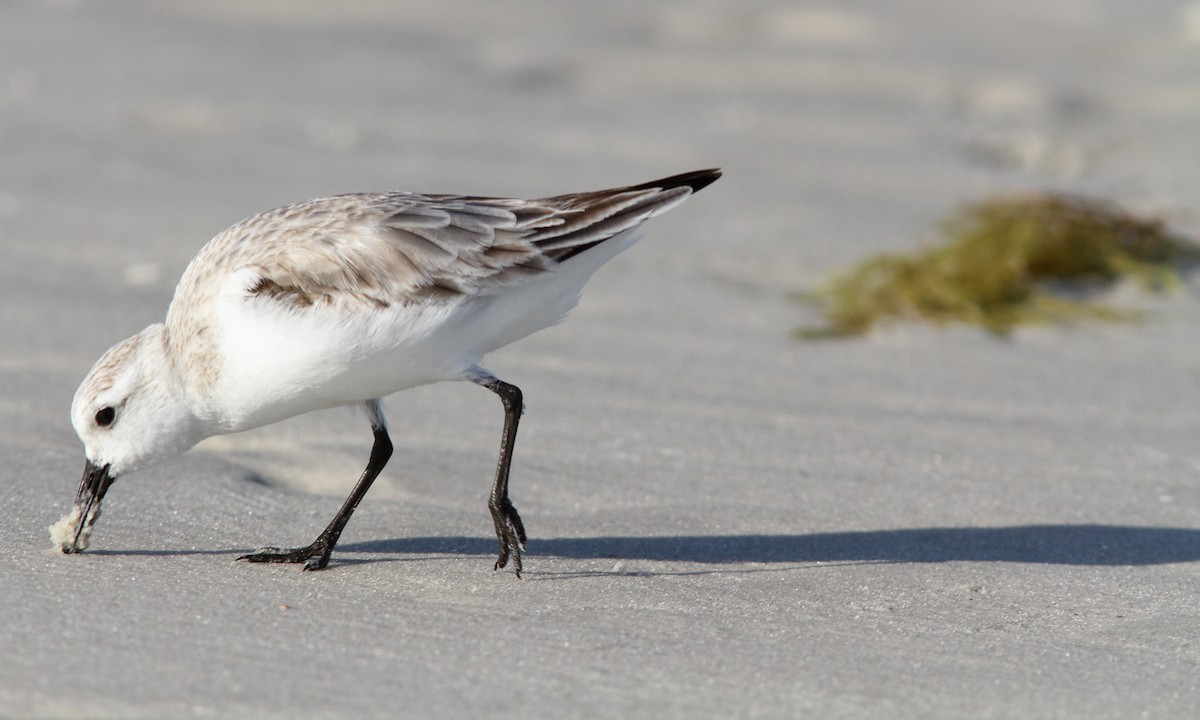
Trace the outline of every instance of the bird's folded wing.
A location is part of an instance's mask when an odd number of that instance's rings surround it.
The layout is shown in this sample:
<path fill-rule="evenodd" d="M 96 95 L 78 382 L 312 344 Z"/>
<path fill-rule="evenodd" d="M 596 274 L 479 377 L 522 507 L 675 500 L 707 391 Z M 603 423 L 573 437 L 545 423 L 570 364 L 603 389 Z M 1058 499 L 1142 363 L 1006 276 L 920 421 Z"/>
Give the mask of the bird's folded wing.
<path fill-rule="evenodd" d="M 486 293 L 525 281 L 683 201 L 693 190 L 686 185 L 667 188 L 642 186 L 532 200 L 398 193 L 346 195 L 301 203 L 252 218 L 227 231 L 241 237 L 227 249 L 240 257 L 241 288 L 249 296 L 284 303 L 300 308 L 328 302 L 353 300 L 381 305 L 426 303 Z"/>

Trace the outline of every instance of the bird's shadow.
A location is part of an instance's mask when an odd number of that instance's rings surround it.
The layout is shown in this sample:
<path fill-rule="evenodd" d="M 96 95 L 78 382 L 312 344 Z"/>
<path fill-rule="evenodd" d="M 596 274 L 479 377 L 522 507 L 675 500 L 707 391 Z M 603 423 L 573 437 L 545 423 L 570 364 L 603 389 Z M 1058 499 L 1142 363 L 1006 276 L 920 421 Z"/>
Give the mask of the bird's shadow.
<path fill-rule="evenodd" d="M 575 538 L 531 538 L 528 556 L 629 561 L 700 563 L 718 565 L 743 564 L 800 564 L 869 562 L 892 563 L 934 563 L 956 561 L 1029 563 L 1087 566 L 1144 566 L 1200 560 L 1200 530 L 1193 529 L 1086 524 L 1082 525 L 1029 525 L 1002 527 L 956 527 L 797 534 L 618 536 Z M 397 556 L 392 558 L 346 558 L 357 563 L 409 558 L 415 555 L 491 555 L 498 549 L 495 538 L 449 536 L 400 538 L 343 544 L 334 553 Z"/>
<path fill-rule="evenodd" d="M 613 536 L 574 538 L 531 538 L 526 558 L 551 557 L 579 560 L 616 560 L 614 570 L 543 573 L 554 576 L 701 574 L 736 571 L 728 566 L 751 564 L 768 566 L 753 572 L 827 563 L 936 563 L 956 561 L 1025 563 L 1082 566 L 1143 566 L 1200 561 L 1200 530 L 1183 528 L 1084 524 L 1076 525 L 1028 525 L 997 527 L 954 527 L 792 534 Z M 334 564 L 412 561 L 422 556 L 494 556 L 498 548 L 494 537 L 420 536 L 338 544 L 333 556 Z M 92 551 L 98 554 L 125 555 L 152 555 L 240 554 L 247 550 L 109 550 Z M 707 566 L 701 569 L 639 567 L 635 573 L 621 568 L 621 561 L 641 561 L 649 563 L 693 563 Z"/>

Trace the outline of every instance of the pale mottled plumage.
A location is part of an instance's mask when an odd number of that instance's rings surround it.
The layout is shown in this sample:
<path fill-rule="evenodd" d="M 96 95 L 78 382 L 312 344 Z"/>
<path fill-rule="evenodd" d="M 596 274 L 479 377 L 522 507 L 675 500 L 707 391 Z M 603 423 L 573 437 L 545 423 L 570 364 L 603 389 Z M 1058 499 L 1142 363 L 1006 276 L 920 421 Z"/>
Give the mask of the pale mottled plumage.
<path fill-rule="evenodd" d="M 500 394 L 506 405 L 505 448 L 510 456 L 521 391 L 493 377 L 477 363 L 488 352 L 559 321 L 575 303 L 583 285 L 594 270 L 637 239 L 636 227 L 720 177 L 711 169 L 624 188 L 527 200 L 404 193 L 351 194 L 308 201 L 265 212 L 236 224 L 210 241 L 190 263 L 178 286 L 166 320 L 115 346 L 96 364 L 76 394 L 71 419 L 86 446 L 89 467 L 78 497 L 96 505 L 112 478 L 184 451 L 206 436 L 252 428 L 314 409 L 365 402 L 376 433 L 376 450 L 360 484 L 363 493 L 391 452 L 379 397 L 421 384 L 451 379 L 471 380 Z M 501 544 L 502 565 L 524 539 L 520 521 L 507 499 L 507 458 L 503 455 L 491 506 Z M 337 517 L 316 554 L 262 553 L 249 560 L 306 561 L 310 567 L 323 567 L 352 506 Z M 61 544 L 66 552 L 81 549 L 77 544 Z"/>

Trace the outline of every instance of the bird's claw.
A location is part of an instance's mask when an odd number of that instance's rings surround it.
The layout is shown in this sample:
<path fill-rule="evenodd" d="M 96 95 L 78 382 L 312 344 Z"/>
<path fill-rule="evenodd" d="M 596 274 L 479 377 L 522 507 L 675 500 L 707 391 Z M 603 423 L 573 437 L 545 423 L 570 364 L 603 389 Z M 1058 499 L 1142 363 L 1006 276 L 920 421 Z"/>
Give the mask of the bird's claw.
<path fill-rule="evenodd" d="M 274 547 L 264 547 L 253 553 L 241 556 L 237 560 L 255 563 L 291 563 L 296 564 L 303 563 L 302 571 L 314 571 L 324 569 L 330 560 L 331 549 L 318 541 L 307 547 L 285 550 Z"/>
<path fill-rule="evenodd" d="M 524 548 L 527 540 L 525 530 L 519 515 L 510 501 L 506 497 L 498 506 L 490 508 L 494 519 L 496 532 L 499 544 L 499 553 L 493 569 L 497 571 L 507 566 L 511 557 L 515 575 L 520 579 L 522 568 L 521 552 Z"/>

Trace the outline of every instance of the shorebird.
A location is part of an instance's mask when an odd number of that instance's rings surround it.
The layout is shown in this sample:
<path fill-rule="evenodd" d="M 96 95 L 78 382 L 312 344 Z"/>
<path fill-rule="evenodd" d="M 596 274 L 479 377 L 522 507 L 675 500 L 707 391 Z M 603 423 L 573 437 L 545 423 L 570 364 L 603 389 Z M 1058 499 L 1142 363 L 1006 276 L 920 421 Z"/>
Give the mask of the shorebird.
<path fill-rule="evenodd" d="M 496 377 L 480 364 L 485 354 L 561 321 L 578 300 L 584 284 L 596 269 L 640 239 L 640 226 L 716 180 L 722 173 L 712 168 L 625 187 L 529 200 L 397 192 L 350 194 L 307 201 L 271 210 L 239 222 L 207 243 L 185 269 L 163 323 L 157 323 L 111 348 L 97 362 L 74 394 L 71 421 L 85 447 L 86 465 L 72 510 L 50 529 L 54 543 L 66 554 L 86 550 L 104 496 L 115 479 L 180 454 L 206 437 L 251 429 L 319 409 L 355 404 L 364 408 L 375 438 L 367 466 L 334 518 L 309 546 L 293 549 L 265 548 L 238 559 L 260 563 L 298 563 L 306 570 L 324 569 L 349 518 L 393 453 L 381 398 L 404 389 L 447 380 L 468 380 L 499 395 L 505 414 L 499 458 L 488 504 L 500 548 L 494 570 L 512 564 L 519 577 L 526 530 L 508 492 L 510 467 L 523 401 L 521 389 Z"/>

